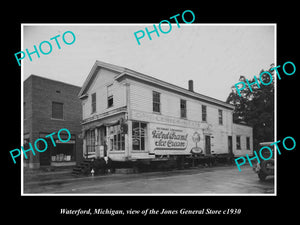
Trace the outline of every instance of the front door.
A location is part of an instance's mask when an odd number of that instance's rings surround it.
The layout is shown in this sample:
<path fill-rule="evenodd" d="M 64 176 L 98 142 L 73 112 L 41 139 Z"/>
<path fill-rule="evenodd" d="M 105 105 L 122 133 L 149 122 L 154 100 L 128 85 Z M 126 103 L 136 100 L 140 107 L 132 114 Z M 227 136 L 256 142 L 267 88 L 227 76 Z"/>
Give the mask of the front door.
<path fill-rule="evenodd" d="M 205 154 L 207 155 L 211 154 L 211 147 L 210 136 L 206 135 L 205 138 Z"/>
<path fill-rule="evenodd" d="M 228 152 L 229 154 L 233 154 L 233 149 L 232 146 L 233 148 L 232 141 L 232 136 L 228 136 Z"/>

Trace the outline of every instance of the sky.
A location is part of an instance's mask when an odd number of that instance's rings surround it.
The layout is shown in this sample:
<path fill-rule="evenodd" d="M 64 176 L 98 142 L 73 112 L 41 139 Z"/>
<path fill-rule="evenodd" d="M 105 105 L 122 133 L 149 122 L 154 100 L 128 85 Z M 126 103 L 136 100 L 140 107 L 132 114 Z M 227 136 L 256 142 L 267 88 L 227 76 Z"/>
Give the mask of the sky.
<path fill-rule="evenodd" d="M 34 51 L 34 44 L 38 49 L 40 42 L 49 41 L 52 45 L 52 52 L 47 55 L 40 54 L 40 58 L 35 54 L 31 55 L 32 61 L 26 56 L 22 61 L 22 75 L 24 80 L 32 74 L 76 85 L 82 86 L 96 60 L 102 61 L 131 69 L 184 88 L 188 88 L 188 80 L 194 80 L 194 91 L 220 100 L 226 101 L 233 85 L 238 82 L 238 78 L 242 75 L 249 79 L 259 75 L 260 69 L 269 69 L 270 65 L 275 62 L 275 39 L 276 27 L 272 24 L 180 24 L 180 28 L 174 23 L 170 32 L 166 34 L 159 32 L 159 38 L 155 32 L 151 34 L 152 40 L 148 38 L 147 34 L 140 40 L 141 44 L 139 46 L 133 33 L 142 30 L 146 33 L 145 26 L 149 31 L 153 30 L 153 24 L 147 24 L 76 24 L 23 24 L 22 45 L 21 52 L 26 49 L 30 52 Z M 61 38 L 66 31 L 72 31 L 76 38 L 74 44 L 66 45 Z M 61 49 L 57 48 L 55 41 L 49 39 L 60 34 L 57 39 L 60 44 Z M 72 41 L 72 36 L 67 33 L 65 37 L 67 42 Z M 49 50 L 47 44 L 42 45 L 45 52 Z M 169 29 L 168 25 L 161 27 L 165 32 Z"/>

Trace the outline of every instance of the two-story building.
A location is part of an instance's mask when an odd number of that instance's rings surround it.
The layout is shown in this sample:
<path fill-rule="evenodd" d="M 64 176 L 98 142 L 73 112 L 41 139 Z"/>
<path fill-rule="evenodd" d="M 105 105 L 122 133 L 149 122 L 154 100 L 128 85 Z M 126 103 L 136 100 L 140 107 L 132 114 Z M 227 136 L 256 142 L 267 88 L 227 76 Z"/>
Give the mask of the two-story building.
<path fill-rule="evenodd" d="M 253 144 L 252 128 L 244 125 L 234 124 L 232 115 L 234 106 L 213 98 L 197 93 L 193 91 L 193 81 L 189 81 L 189 88 L 186 89 L 129 69 L 107 63 L 96 61 L 78 95 L 82 102 L 82 109 L 83 153 L 85 158 L 109 156 L 113 160 L 122 161 L 140 159 L 150 159 L 154 157 L 188 155 L 201 153 L 205 155 L 229 153 L 238 156 L 253 153 Z"/>
<path fill-rule="evenodd" d="M 41 138 L 45 139 L 48 144 L 48 149 L 43 152 L 36 151 L 34 156 L 31 151 L 27 153 L 27 160 L 24 156 L 24 166 L 31 168 L 38 168 L 41 166 L 74 166 L 77 161 L 82 161 L 82 148 L 81 127 L 82 113 L 81 102 L 78 98 L 78 94 L 81 88 L 70 84 L 34 75 L 30 75 L 24 82 L 23 114 L 24 122 L 23 133 L 24 137 L 24 141 L 23 145 L 25 150 L 29 148 L 29 142 L 33 145 L 36 139 Z M 57 136 L 57 132 L 64 127 L 69 130 L 71 134 L 71 138 L 68 142 L 62 143 Z M 54 147 L 50 138 L 44 138 L 55 131 L 56 134 L 52 136 L 55 142 L 56 147 Z M 43 149 L 44 147 L 39 146 L 39 149 Z M 39 145 L 44 143 L 39 141 Z"/>

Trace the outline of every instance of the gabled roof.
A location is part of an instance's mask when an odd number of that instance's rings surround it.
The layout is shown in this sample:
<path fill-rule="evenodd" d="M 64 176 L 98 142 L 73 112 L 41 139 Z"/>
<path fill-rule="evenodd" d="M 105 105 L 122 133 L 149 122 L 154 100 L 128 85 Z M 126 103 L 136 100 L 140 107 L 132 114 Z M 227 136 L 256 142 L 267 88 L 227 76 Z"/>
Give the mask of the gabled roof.
<path fill-rule="evenodd" d="M 103 62 L 97 60 L 93 66 L 79 93 L 79 98 L 83 98 L 86 94 L 86 90 L 89 88 L 100 68 L 105 68 L 120 73 L 114 79 L 118 81 L 127 78 L 136 80 L 142 82 L 157 86 L 157 87 L 161 87 L 173 92 L 205 102 L 216 105 L 221 106 L 233 110 L 234 106 L 232 105 L 217 99 L 203 95 L 175 85 L 169 83 L 158 79 L 148 75 L 123 67 Z"/>
<path fill-rule="evenodd" d="M 80 91 L 78 95 L 79 98 L 82 98 L 85 94 L 88 88 L 89 88 L 96 76 L 101 67 L 104 68 L 112 70 L 117 72 L 122 73 L 126 68 L 103 62 L 96 60 L 96 61 L 93 66 Z"/>

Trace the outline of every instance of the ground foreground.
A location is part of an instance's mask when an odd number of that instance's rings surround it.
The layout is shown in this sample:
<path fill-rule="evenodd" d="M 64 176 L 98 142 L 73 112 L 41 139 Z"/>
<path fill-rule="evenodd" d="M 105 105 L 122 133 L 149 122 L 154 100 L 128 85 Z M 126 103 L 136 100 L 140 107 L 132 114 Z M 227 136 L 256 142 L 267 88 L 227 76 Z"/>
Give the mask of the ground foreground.
<path fill-rule="evenodd" d="M 47 175 L 49 176 L 39 176 L 42 178 L 31 179 L 29 180 L 24 177 L 24 194 L 113 194 L 274 194 L 274 177 L 269 177 L 264 181 L 260 181 L 257 175 L 253 172 L 252 168 L 247 166 L 243 167 L 241 172 L 234 166 L 218 166 L 220 167 L 200 168 L 155 172 L 127 174 L 109 174 L 91 177 L 73 177 L 70 173 Z"/>

